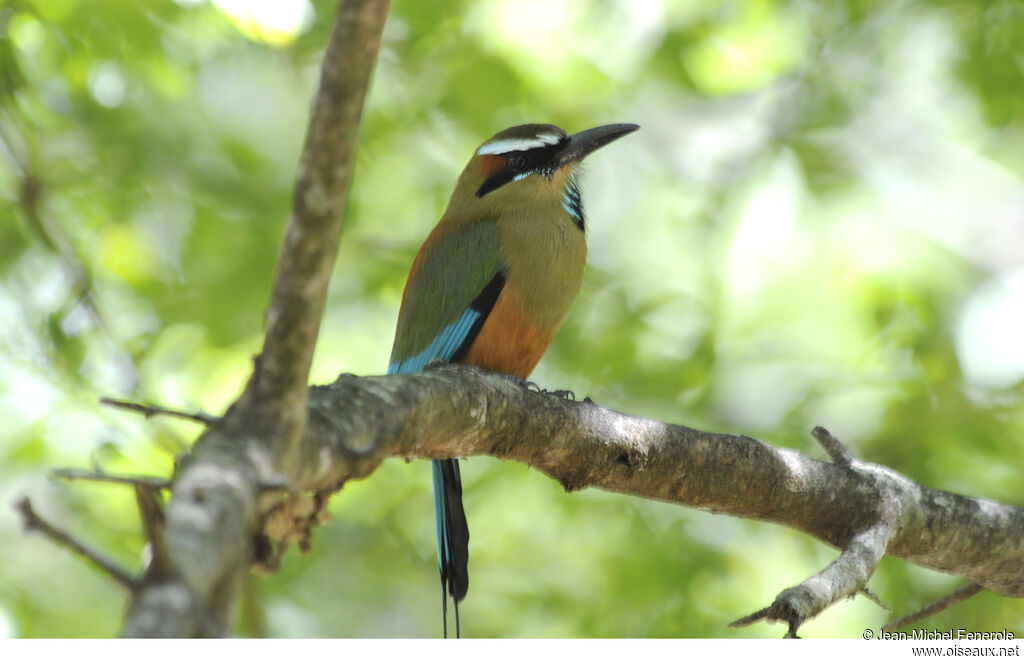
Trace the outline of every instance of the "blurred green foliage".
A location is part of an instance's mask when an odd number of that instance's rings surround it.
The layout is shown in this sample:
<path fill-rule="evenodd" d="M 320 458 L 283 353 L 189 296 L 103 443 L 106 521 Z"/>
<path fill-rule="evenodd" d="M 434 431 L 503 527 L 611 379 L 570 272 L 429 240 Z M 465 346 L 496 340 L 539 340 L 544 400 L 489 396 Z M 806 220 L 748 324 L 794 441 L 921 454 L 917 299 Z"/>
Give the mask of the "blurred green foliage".
<path fill-rule="evenodd" d="M 455 178 L 474 146 L 508 124 L 544 120 L 574 130 L 612 121 L 638 121 L 644 130 L 591 158 L 584 186 L 590 220 L 590 269 L 575 311 L 534 377 L 623 411 L 716 430 L 747 433 L 821 457 L 806 431 L 824 424 L 863 457 L 935 487 L 1022 505 L 1024 393 L 1024 5 L 1016 0 L 867 1 L 505 0 L 394 2 L 364 121 L 342 244 L 312 378 L 322 383 L 340 372 L 383 373 L 402 288 L 414 252 L 443 209 Z M 0 8 L 0 421 L 0 504 L 28 493 L 40 511 L 131 568 L 139 567 L 143 544 L 131 495 L 119 487 L 49 482 L 49 467 L 101 465 L 108 470 L 167 474 L 198 431 L 184 422 L 140 419 L 96 406 L 105 394 L 218 413 L 238 393 L 260 342 L 265 304 L 333 5 L 329 2 L 7 0 Z M 594 491 L 570 494 L 535 470 L 476 457 L 463 464 L 471 531 L 471 591 L 460 612 L 469 636 L 780 636 L 781 627 L 724 628 L 830 562 L 837 552 L 795 531 Z M 332 499 L 333 522 L 316 530 L 312 553 L 289 552 L 280 573 L 248 582 L 239 634 L 281 636 L 434 636 L 441 631 L 427 466 L 394 460 Z M 0 636 L 113 636 L 123 615 L 124 595 L 114 583 L 42 538 L 22 535 L 13 508 L 0 508 Z M 886 558 L 870 585 L 899 615 L 953 589 L 960 580 Z M 928 626 L 1024 630 L 1021 603 L 987 593 L 927 621 Z M 889 615 L 860 597 L 838 605 L 801 629 L 806 636 L 854 637 Z"/>

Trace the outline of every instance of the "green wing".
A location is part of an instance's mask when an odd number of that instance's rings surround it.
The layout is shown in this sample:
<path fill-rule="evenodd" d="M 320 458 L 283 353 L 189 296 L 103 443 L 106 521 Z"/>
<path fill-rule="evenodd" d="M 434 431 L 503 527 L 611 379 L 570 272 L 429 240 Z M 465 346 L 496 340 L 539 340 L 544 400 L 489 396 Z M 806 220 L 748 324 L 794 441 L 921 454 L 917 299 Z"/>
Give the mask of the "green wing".
<path fill-rule="evenodd" d="M 505 265 L 495 221 L 490 220 L 455 225 L 439 225 L 423 245 L 412 267 L 404 294 L 388 373 L 414 372 L 422 369 L 432 359 L 453 360 L 466 351 L 489 313 L 504 284 Z"/>

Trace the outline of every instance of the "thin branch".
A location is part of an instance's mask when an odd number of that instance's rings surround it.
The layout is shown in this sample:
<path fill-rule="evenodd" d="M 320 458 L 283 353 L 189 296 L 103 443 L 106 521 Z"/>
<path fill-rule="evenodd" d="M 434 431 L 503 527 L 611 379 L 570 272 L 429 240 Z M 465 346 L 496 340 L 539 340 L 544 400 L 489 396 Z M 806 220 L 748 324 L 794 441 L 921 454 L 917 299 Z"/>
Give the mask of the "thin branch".
<path fill-rule="evenodd" d="M 969 582 L 948 595 L 913 612 L 882 626 L 882 630 L 890 631 L 900 629 L 908 625 L 933 615 L 951 607 L 981 592 L 985 588 L 975 582 Z"/>
<path fill-rule="evenodd" d="M 166 523 L 159 491 L 152 486 L 140 484 L 135 484 L 135 490 L 136 500 L 140 513 L 149 546 L 151 558 L 146 571 L 147 579 L 170 577 L 173 572 L 173 565 L 170 560 L 165 541 L 165 529 Z"/>
<path fill-rule="evenodd" d="M 59 545 L 63 546 L 84 557 L 109 575 L 129 591 L 134 591 L 137 586 L 137 580 L 129 573 L 112 560 L 108 558 L 98 551 L 81 542 L 70 534 L 50 524 L 44 520 L 34 511 L 29 498 L 22 498 L 15 506 L 22 516 L 25 530 L 39 532 Z"/>
<path fill-rule="evenodd" d="M 140 476 L 109 474 L 101 471 L 93 471 L 65 468 L 51 470 L 50 475 L 55 478 L 65 480 L 80 480 L 121 484 L 136 486 L 144 486 L 161 490 L 169 489 L 171 485 L 169 480 L 153 476 Z"/>
<path fill-rule="evenodd" d="M 853 455 L 845 445 L 831 434 L 827 429 L 821 426 L 816 426 L 811 433 L 812 435 L 826 451 L 836 465 L 848 468 L 852 467 L 855 459 Z"/>
<path fill-rule="evenodd" d="M 886 603 L 882 601 L 880 597 L 867 587 L 863 587 L 860 592 L 860 593 L 864 595 L 878 606 L 883 609 L 887 611 L 892 611 L 890 607 Z"/>
<path fill-rule="evenodd" d="M 797 585 L 781 592 L 770 606 L 732 623 L 730 627 L 746 626 L 764 619 L 769 621 L 782 620 L 789 624 L 787 638 L 795 638 L 799 627 L 806 621 L 841 599 L 860 592 L 876 569 L 895 530 L 891 523 L 884 518 L 877 524 L 854 536 L 844 548 L 838 559 L 820 572 Z"/>
<path fill-rule="evenodd" d="M 152 405 L 145 405 L 138 403 L 106 397 L 102 397 L 99 401 L 100 404 L 131 411 L 142 414 L 146 418 L 160 415 L 188 420 L 209 426 L 219 422 L 220 418 L 201 412 L 193 413 Z"/>
<path fill-rule="evenodd" d="M 756 611 L 749 615 L 736 620 L 728 624 L 729 627 L 734 628 L 747 627 L 763 620 L 775 620 L 771 615 L 772 611 L 771 607 L 766 607 Z"/>
<path fill-rule="evenodd" d="M 867 582 L 876 569 L 898 528 L 901 505 L 897 488 L 883 480 L 879 473 L 868 471 L 864 477 L 877 488 L 877 497 L 867 506 L 873 514 L 870 524 L 852 536 L 842 547 L 839 558 L 823 570 L 800 584 L 782 591 L 769 607 L 731 623 L 729 627 L 743 627 L 764 619 L 770 621 L 783 620 L 790 624 L 786 638 L 797 638 L 797 629 L 805 622 L 844 597 L 863 593 L 882 608 L 886 608 L 879 598 L 866 587 Z M 831 457 L 836 466 L 849 470 L 855 469 L 855 461 L 851 452 L 823 426 L 816 426 L 811 433 Z"/>

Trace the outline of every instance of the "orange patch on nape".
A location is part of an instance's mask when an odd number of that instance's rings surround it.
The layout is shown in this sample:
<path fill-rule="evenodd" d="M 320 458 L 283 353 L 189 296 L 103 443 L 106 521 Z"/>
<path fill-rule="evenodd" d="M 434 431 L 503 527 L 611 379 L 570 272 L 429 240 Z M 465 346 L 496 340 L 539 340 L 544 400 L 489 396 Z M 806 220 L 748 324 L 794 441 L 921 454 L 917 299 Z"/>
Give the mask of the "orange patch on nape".
<path fill-rule="evenodd" d="M 481 155 L 480 162 L 480 167 L 481 173 L 484 178 L 488 178 L 500 169 L 504 164 L 504 157 L 498 155 L 487 154 Z"/>
<path fill-rule="evenodd" d="M 524 378 L 528 377 L 543 355 L 552 340 L 552 336 L 541 332 L 528 322 L 520 309 L 512 304 L 512 300 L 506 290 L 499 297 L 495 305 L 470 348 L 460 362 Z"/>

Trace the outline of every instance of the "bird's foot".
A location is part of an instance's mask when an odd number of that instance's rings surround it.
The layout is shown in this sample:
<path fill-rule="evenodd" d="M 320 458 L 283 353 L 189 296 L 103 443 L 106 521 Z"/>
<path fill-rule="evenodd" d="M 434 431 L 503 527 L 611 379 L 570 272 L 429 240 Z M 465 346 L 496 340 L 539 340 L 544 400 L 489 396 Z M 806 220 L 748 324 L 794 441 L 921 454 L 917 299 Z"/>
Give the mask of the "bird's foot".
<path fill-rule="evenodd" d="M 499 373 L 504 378 L 522 388 L 540 393 L 543 392 L 538 385 L 532 382 L 514 375 L 503 373 Z"/>
<path fill-rule="evenodd" d="M 567 389 L 560 389 L 550 390 L 541 388 L 535 383 L 514 375 L 501 373 L 503 377 L 520 387 L 540 394 L 571 401 L 576 401 L 575 393 L 571 390 Z M 584 402 L 593 402 L 588 396 Z"/>

